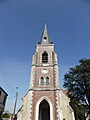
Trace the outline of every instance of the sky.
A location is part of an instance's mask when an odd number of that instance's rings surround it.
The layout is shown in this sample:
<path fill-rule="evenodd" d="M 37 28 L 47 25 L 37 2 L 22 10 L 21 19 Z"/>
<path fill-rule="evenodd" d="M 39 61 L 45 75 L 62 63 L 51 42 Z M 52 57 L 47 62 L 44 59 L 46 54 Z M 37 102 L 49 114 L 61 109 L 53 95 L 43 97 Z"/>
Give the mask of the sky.
<path fill-rule="evenodd" d="M 30 78 L 30 73 L 32 60 L 32 56 L 35 52 L 35 46 L 40 40 L 41 35 L 44 28 L 44 24 L 46 23 L 48 27 L 48 30 L 51 41 L 55 44 L 55 50 L 58 55 L 59 71 L 60 80 L 61 86 L 62 88 L 63 84 L 64 74 L 67 73 L 69 68 L 79 64 L 79 60 L 83 58 L 90 58 L 90 0 L 0 0 L 0 86 L 8 93 L 8 97 L 5 109 L 12 113 L 15 99 L 15 95 L 16 91 L 18 91 L 18 96 L 17 109 L 16 111 L 20 108 L 22 101 L 23 96 L 25 95 L 29 88 Z M 15 88 L 18 87 L 18 90 Z"/>

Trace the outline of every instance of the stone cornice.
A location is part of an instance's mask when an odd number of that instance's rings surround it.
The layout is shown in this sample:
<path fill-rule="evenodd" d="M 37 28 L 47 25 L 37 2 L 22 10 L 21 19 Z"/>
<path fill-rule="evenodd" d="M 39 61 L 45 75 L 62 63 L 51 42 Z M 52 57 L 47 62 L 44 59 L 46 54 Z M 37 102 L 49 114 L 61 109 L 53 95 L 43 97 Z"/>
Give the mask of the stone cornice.
<path fill-rule="evenodd" d="M 52 67 L 56 65 L 58 66 L 58 64 L 56 63 L 54 64 L 45 65 L 41 64 L 41 65 L 36 64 L 32 64 L 32 66 L 41 67 Z"/>
<path fill-rule="evenodd" d="M 59 90 L 60 91 L 62 89 L 58 88 L 30 88 L 29 91 L 54 91 Z"/>

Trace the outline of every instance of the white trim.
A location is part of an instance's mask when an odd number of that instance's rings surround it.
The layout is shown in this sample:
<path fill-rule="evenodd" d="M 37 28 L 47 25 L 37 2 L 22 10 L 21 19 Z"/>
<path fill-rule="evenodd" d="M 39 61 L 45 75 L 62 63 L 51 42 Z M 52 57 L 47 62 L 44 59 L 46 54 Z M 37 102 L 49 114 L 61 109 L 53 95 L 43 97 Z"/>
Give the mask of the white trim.
<path fill-rule="evenodd" d="M 50 120 L 53 120 L 53 108 L 51 100 L 46 96 L 42 96 L 38 101 L 36 105 L 36 108 L 35 113 L 36 111 L 35 116 L 35 120 L 38 120 L 39 110 L 39 106 L 42 100 L 46 100 L 49 104 L 50 108 Z"/>
<path fill-rule="evenodd" d="M 26 120 L 29 120 L 31 114 L 29 113 L 33 110 L 31 109 L 32 107 L 31 102 L 32 104 L 32 99 L 33 91 L 29 91 L 28 94 L 28 100 L 27 107 L 27 111 L 25 112 L 27 112 L 26 116 Z"/>

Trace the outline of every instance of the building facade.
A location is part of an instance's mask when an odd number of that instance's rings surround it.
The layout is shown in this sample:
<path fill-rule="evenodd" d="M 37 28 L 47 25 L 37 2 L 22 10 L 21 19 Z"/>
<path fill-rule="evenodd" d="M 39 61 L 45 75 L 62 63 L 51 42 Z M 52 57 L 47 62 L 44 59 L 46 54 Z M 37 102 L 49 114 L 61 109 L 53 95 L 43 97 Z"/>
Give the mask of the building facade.
<path fill-rule="evenodd" d="M 36 51 L 32 59 L 32 64 L 30 80 L 30 88 L 26 95 L 23 98 L 23 103 L 22 108 L 18 113 L 18 120 L 74 120 L 74 114 L 72 109 L 69 105 L 69 99 L 65 93 L 60 89 L 59 78 L 58 62 L 57 58 L 57 54 L 56 54 L 54 49 L 54 45 L 51 41 L 48 34 L 47 26 L 45 25 L 44 31 L 43 31 L 40 42 L 36 45 Z"/>
<path fill-rule="evenodd" d="M 6 101 L 8 95 L 0 86 L 0 119 L 2 114 L 3 113 Z"/>

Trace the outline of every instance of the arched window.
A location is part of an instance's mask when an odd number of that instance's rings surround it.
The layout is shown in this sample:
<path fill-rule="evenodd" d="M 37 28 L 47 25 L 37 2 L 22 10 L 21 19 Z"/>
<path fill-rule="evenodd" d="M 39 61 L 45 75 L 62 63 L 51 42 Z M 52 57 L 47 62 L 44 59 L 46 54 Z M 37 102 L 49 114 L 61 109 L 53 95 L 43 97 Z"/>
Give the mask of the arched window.
<path fill-rule="evenodd" d="M 41 77 L 40 85 L 44 85 L 44 79 L 45 78 Z"/>
<path fill-rule="evenodd" d="M 49 77 L 46 77 L 46 85 L 49 85 Z"/>
<path fill-rule="evenodd" d="M 42 55 L 42 63 L 47 63 L 48 61 L 48 55 L 45 51 Z"/>

